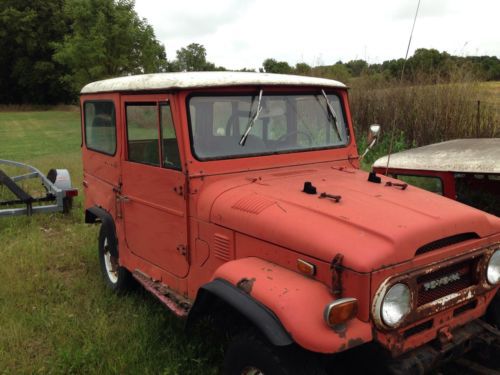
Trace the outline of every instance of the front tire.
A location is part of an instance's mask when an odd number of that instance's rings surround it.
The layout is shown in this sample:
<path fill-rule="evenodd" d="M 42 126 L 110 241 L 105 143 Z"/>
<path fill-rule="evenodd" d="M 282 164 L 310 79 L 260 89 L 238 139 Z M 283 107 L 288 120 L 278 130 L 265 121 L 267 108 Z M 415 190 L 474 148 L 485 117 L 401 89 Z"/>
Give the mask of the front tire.
<path fill-rule="evenodd" d="M 248 331 L 234 337 L 228 346 L 224 360 L 223 375 L 324 375 L 326 374 L 314 359 L 306 358 L 306 353 L 300 349 L 295 347 L 275 347 L 257 333 L 253 331 Z"/>
<path fill-rule="evenodd" d="M 500 329 L 500 291 L 498 291 L 492 301 L 489 307 L 487 312 L 486 317 L 487 322 L 494 326 L 498 329 Z"/>
<path fill-rule="evenodd" d="M 116 293 L 123 292 L 129 289 L 130 281 L 131 277 L 129 272 L 119 264 L 119 258 L 112 255 L 112 251 L 118 255 L 118 245 L 116 242 L 113 230 L 108 224 L 103 223 L 100 228 L 98 244 L 99 250 L 99 259 L 101 268 L 101 272 L 105 280 L 107 286 Z M 111 250 L 116 249 L 116 252 Z"/>

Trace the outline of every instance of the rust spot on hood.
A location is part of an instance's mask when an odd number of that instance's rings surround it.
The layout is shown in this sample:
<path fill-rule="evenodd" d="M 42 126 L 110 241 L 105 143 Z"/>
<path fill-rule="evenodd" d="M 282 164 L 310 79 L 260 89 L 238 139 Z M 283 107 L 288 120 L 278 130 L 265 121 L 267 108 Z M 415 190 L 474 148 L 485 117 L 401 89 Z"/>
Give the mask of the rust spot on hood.
<path fill-rule="evenodd" d="M 248 294 L 252 294 L 251 293 L 253 286 L 253 285 L 256 280 L 255 278 L 250 278 L 252 279 L 247 278 L 243 278 L 236 284 L 237 288 L 238 288 Z"/>

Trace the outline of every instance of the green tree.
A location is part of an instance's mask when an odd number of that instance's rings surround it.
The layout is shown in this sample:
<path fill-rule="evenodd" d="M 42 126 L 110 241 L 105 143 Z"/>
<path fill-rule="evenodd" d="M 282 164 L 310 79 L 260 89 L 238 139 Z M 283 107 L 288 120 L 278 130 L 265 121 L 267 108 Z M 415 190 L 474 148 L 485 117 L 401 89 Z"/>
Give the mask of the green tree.
<path fill-rule="evenodd" d="M 54 52 L 52 42 L 61 41 L 68 29 L 67 20 L 62 12 L 64 0 L 1 0 L 0 6 L 0 103 L 31 103 L 38 104 L 62 102 L 67 100 L 69 91 L 60 84 L 61 76 L 67 72 L 66 68 L 51 59 Z"/>
<path fill-rule="evenodd" d="M 207 61 L 206 56 L 207 55 L 205 47 L 203 45 L 196 43 L 192 43 L 176 51 L 177 58 L 174 62 L 170 64 L 169 70 L 174 71 L 203 71 L 226 70 L 221 67 L 217 67 L 212 63 Z"/>
<path fill-rule="evenodd" d="M 340 61 L 335 64 L 328 66 L 320 66 L 313 68 L 313 75 L 318 76 L 325 78 L 337 80 L 342 82 L 346 82 L 350 80 L 351 76 L 347 67 Z"/>
<path fill-rule="evenodd" d="M 294 70 L 294 73 L 300 75 L 311 75 L 312 68 L 311 67 L 311 66 L 306 63 L 297 63 Z"/>
<path fill-rule="evenodd" d="M 368 63 L 361 59 L 357 59 L 359 60 L 352 60 L 346 63 L 345 65 L 349 71 L 351 76 L 355 77 L 359 77 L 364 72 L 368 69 Z"/>
<path fill-rule="evenodd" d="M 414 80 L 417 76 L 432 77 L 434 80 L 437 76 L 447 78 L 455 65 L 452 60 L 450 55 L 444 51 L 442 53 L 435 49 L 428 49 L 422 48 L 416 50 L 413 55 L 413 56 L 408 59 L 407 63 L 408 71 L 412 73 L 412 77 Z"/>
<path fill-rule="evenodd" d="M 140 19 L 134 9 L 134 0 L 72 0 L 66 2 L 64 10 L 71 23 L 71 32 L 65 36 L 64 41 L 54 43 L 55 51 L 54 60 L 70 69 L 70 73 L 66 74 L 63 79 L 64 83 L 69 85 L 77 93 L 85 83 L 105 78 L 130 74 L 160 72 L 166 70 L 166 54 L 163 46 L 156 38 L 152 27 L 148 25 L 145 19 Z"/>
<path fill-rule="evenodd" d="M 293 70 L 292 68 L 287 62 L 283 61 L 278 61 L 274 59 L 270 58 L 267 59 L 263 61 L 263 68 L 265 72 L 270 73 L 292 74 Z"/>

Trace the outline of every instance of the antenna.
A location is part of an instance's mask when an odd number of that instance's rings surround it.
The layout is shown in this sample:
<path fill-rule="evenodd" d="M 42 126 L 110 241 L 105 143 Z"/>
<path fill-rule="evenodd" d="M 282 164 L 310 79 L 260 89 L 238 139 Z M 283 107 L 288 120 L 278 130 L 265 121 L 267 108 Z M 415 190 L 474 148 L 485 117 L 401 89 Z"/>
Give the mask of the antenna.
<path fill-rule="evenodd" d="M 400 85 L 402 84 L 404 75 L 405 67 L 408 58 L 408 54 L 410 49 L 412 38 L 416 22 L 421 1 L 422 0 L 418 0 L 417 6 L 410 35 L 403 65 L 400 78 Z M 386 170 L 385 174 L 387 177 L 389 166 L 390 158 L 392 151 L 394 140 L 394 136 L 397 117 L 397 111 L 396 111 L 392 126 L 391 133 L 391 140 L 389 146 L 389 150 L 387 160 Z"/>

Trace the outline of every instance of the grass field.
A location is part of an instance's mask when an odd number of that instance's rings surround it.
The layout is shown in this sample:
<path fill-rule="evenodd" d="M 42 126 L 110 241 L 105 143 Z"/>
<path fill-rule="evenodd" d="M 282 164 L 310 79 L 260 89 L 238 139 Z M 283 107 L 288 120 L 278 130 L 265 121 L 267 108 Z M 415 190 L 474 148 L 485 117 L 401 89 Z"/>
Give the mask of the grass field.
<path fill-rule="evenodd" d="M 500 105 L 500 81 L 493 81 L 491 82 L 485 82 L 481 84 L 481 89 L 483 93 L 483 97 L 487 102 L 494 103 L 497 105 Z"/>
<path fill-rule="evenodd" d="M 54 214 L 0 219 L 0 374 L 75 373 L 158 374 L 216 374 L 222 357 L 221 344 L 204 339 L 205 332 L 195 332 L 196 338 L 189 340 L 183 329 L 183 325 L 152 297 L 138 288 L 125 296 L 116 296 L 106 289 L 100 277 L 97 256 L 97 227 L 84 224 L 81 201 L 79 196 L 71 215 Z M 0 158 L 27 162 L 45 172 L 54 167 L 69 169 L 75 186 L 81 188 L 82 174 L 81 170 L 79 112 L 48 112 L 0 112 Z"/>

